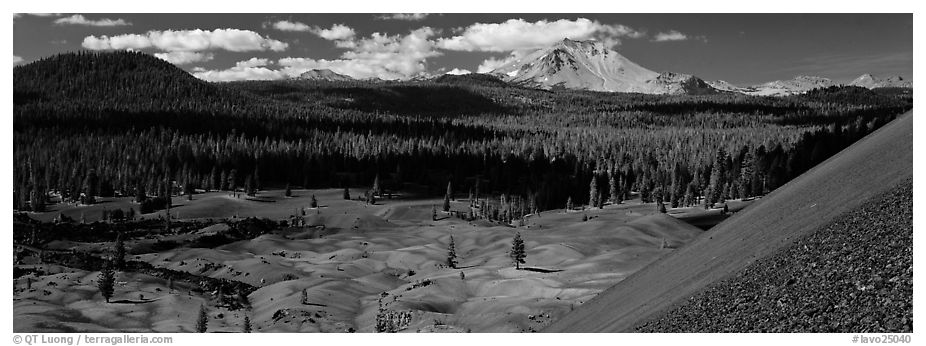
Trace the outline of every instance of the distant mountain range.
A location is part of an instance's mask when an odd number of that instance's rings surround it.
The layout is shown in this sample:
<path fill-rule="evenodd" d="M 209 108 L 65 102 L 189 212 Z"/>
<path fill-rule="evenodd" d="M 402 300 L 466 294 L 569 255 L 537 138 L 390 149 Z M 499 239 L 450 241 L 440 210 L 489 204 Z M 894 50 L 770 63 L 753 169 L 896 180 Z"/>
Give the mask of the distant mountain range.
<path fill-rule="evenodd" d="M 614 92 L 628 92 L 652 94 L 706 94 L 730 92 L 759 96 L 783 96 L 803 93 L 812 89 L 840 85 L 827 78 L 812 76 L 798 76 L 792 79 L 775 81 L 753 86 L 742 87 L 723 81 L 705 81 L 693 75 L 671 72 L 660 73 L 647 69 L 612 50 L 599 41 L 578 41 L 565 39 L 549 47 L 537 50 L 497 68 L 489 73 L 507 82 L 532 87 L 547 89 L 560 88 Z M 912 83 L 899 77 L 878 78 L 866 73 L 849 84 L 868 88 L 889 87 L 912 88 Z"/>

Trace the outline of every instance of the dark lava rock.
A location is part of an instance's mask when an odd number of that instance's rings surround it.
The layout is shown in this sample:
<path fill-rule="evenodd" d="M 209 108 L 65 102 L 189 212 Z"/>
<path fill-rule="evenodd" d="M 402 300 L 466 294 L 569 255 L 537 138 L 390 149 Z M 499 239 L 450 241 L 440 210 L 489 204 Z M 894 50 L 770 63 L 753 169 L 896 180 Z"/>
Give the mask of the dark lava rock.
<path fill-rule="evenodd" d="M 778 253 L 759 260 L 733 276 L 715 283 L 657 316 L 636 326 L 637 332 L 749 332 L 910 333 L 913 329 L 913 203 L 912 178 L 880 195 L 863 202 L 859 207 L 837 217 L 827 225 L 806 235 Z"/>

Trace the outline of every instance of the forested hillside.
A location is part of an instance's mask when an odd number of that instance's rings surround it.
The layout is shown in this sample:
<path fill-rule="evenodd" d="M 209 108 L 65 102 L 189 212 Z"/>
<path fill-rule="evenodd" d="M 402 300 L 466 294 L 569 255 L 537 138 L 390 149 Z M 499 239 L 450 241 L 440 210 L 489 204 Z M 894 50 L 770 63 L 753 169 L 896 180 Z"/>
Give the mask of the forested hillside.
<path fill-rule="evenodd" d="M 488 75 L 446 76 L 429 81 L 397 82 L 262 81 L 208 84 L 161 60 L 136 52 L 80 53 L 60 54 L 14 69 L 14 207 L 22 210 L 41 209 L 50 194 L 60 193 L 65 199 L 92 203 L 90 196 L 176 194 L 195 190 L 257 189 L 286 186 L 323 187 L 368 187 L 378 176 L 384 189 L 399 190 L 406 184 L 426 185 L 434 194 L 443 194 L 449 182 L 461 198 L 468 193 L 487 198 L 506 215 L 563 207 L 569 197 L 576 203 L 623 200 L 634 190 L 646 201 L 659 200 L 676 206 L 718 202 L 724 199 L 760 195 L 776 188 L 912 107 L 912 93 L 906 90 L 833 87 L 781 99 L 728 94 L 705 96 L 667 96 L 576 91 L 544 91 L 512 86 Z"/>

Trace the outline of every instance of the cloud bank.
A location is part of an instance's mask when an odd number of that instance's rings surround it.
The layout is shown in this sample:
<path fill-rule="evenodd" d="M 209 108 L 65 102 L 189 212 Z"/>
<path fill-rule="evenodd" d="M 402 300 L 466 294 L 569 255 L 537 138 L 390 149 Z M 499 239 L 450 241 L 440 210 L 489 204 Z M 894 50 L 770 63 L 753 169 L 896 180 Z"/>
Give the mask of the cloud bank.
<path fill-rule="evenodd" d="M 203 70 L 193 74 L 209 81 L 247 79 L 278 79 L 297 76 L 307 71 L 315 69 L 329 69 L 337 73 L 347 75 L 357 79 L 377 78 L 390 80 L 401 79 L 420 74 L 427 70 L 426 59 L 441 55 L 431 38 L 436 34 L 431 27 L 423 27 L 412 31 L 404 35 L 392 35 L 376 33 L 360 39 L 352 28 L 342 25 L 335 25 L 330 29 L 313 29 L 318 36 L 337 42 L 336 46 L 348 49 L 337 59 L 315 59 L 307 57 L 288 57 L 277 60 L 278 69 L 274 70 L 265 66 L 270 65 L 266 60 L 259 66 L 251 66 L 240 62 L 233 67 L 225 70 Z"/>
<path fill-rule="evenodd" d="M 113 19 L 103 18 L 96 20 L 91 20 L 86 18 L 80 14 L 76 14 L 71 16 L 60 18 L 55 20 L 54 23 L 58 25 L 76 25 L 91 26 L 104 27 L 125 26 L 129 26 L 133 24 L 121 19 Z"/>
<path fill-rule="evenodd" d="M 507 52 L 516 50 L 535 49 L 546 47 L 566 38 L 577 40 L 597 39 L 604 42 L 610 46 L 619 45 L 621 38 L 640 38 L 646 34 L 626 26 L 617 24 L 613 25 L 603 24 L 597 21 L 581 18 L 574 20 L 561 19 L 554 21 L 541 20 L 534 22 L 529 22 L 522 19 L 510 19 L 501 23 L 476 23 L 462 29 L 459 35 L 448 38 L 442 38 L 437 41 L 438 47 L 448 50 L 462 51 Z"/>
<path fill-rule="evenodd" d="M 268 59 L 258 58 L 255 57 L 248 60 L 237 62 L 234 67 L 224 70 L 216 70 L 194 69 L 192 74 L 196 77 L 211 82 L 220 82 L 244 80 L 273 80 L 287 77 L 281 71 L 277 70 L 273 70 L 266 67 L 269 63 Z"/>
<path fill-rule="evenodd" d="M 96 50 L 114 50 L 156 48 L 160 50 L 169 52 L 180 51 L 194 51 L 225 50 L 234 52 L 263 51 L 267 50 L 280 51 L 286 50 L 289 44 L 279 41 L 264 37 L 254 31 L 235 29 L 216 29 L 211 31 L 196 29 L 194 30 L 153 30 L 143 34 L 127 34 L 111 36 L 88 36 L 83 39 L 82 46 L 87 49 Z"/>
<path fill-rule="evenodd" d="M 374 17 L 375 19 L 384 20 L 392 20 L 415 21 L 420 21 L 428 17 L 430 15 L 427 13 L 396 13 L 392 14 L 387 14 L 379 15 Z"/>

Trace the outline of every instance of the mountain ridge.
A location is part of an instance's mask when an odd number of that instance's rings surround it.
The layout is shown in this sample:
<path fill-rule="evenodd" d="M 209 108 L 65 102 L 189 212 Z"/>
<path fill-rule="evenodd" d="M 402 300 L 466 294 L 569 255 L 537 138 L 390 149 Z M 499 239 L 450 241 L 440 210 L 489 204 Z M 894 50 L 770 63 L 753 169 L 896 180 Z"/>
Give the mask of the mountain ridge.
<path fill-rule="evenodd" d="M 508 82 L 548 89 L 556 87 L 596 91 L 617 92 L 631 92 L 653 94 L 708 94 L 718 92 L 701 79 L 691 75 L 671 72 L 656 73 L 628 59 L 617 52 L 606 47 L 604 43 L 592 40 L 582 41 L 571 40 L 567 38 L 549 47 L 537 50 L 497 68 L 489 72 Z"/>

